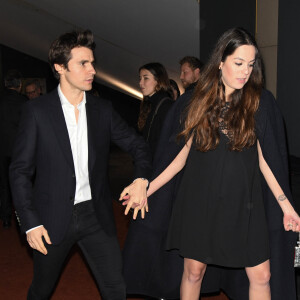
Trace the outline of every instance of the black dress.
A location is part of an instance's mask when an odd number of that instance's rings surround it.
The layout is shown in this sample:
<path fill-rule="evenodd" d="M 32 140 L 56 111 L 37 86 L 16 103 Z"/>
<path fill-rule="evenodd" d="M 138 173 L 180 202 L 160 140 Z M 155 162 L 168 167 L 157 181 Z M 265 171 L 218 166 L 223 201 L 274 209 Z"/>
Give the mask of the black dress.
<path fill-rule="evenodd" d="M 258 159 L 257 144 L 239 151 L 229 151 L 229 137 L 223 133 L 224 129 L 220 133 L 220 142 L 216 149 L 206 152 L 197 151 L 192 145 L 189 155 L 172 214 L 167 241 L 167 249 L 178 249 L 181 256 L 194 259 L 203 263 L 229 267 L 251 267 L 259 264 L 269 259 L 269 253 L 268 232 L 263 200 Z"/>

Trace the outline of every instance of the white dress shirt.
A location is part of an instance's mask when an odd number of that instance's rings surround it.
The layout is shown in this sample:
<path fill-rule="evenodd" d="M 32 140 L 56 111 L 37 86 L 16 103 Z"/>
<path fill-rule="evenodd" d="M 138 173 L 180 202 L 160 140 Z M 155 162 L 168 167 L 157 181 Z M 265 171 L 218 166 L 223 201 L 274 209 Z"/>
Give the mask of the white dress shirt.
<path fill-rule="evenodd" d="M 85 108 L 86 100 L 86 96 L 84 91 L 83 100 L 76 106 L 79 112 L 78 121 L 76 124 L 75 107 L 71 104 L 63 94 L 59 84 L 58 89 L 58 93 L 60 98 L 69 136 L 73 158 L 74 166 L 75 167 L 76 185 L 75 199 L 74 204 L 77 204 L 81 202 L 86 201 L 91 199 L 91 191 L 89 182 L 88 159 L 88 143 L 87 130 L 86 107 Z"/>

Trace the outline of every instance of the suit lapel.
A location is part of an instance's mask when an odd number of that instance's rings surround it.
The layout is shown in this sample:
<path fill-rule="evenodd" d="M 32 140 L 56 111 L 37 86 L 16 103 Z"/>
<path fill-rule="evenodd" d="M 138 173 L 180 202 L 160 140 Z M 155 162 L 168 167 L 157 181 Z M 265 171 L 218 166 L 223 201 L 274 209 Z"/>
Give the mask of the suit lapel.
<path fill-rule="evenodd" d="M 74 165 L 69 136 L 64 116 L 60 100 L 58 95 L 57 90 L 53 92 L 52 103 L 50 110 L 52 125 L 53 127 L 58 140 L 66 159 L 72 169 L 74 170 Z"/>
<path fill-rule="evenodd" d="M 96 106 L 93 99 L 87 94 L 86 95 L 86 114 L 87 120 L 88 142 L 88 161 L 89 173 L 91 174 L 92 172 L 96 157 L 96 144 L 97 138 L 96 131 L 97 127 L 96 125 L 99 121 L 99 114 Z"/>

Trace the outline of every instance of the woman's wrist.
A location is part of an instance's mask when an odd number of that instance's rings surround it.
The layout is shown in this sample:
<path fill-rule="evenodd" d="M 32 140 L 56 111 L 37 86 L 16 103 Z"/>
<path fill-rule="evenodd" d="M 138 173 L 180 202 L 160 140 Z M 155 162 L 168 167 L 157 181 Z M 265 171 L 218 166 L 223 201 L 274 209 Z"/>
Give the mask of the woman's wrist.
<path fill-rule="evenodd" d="M 277 198 L 276 198 L 284 214 L 288 214 L 296 212 L 295 211 L 293 207 L 287 198 L 284 194 L 279 195 Z"/>

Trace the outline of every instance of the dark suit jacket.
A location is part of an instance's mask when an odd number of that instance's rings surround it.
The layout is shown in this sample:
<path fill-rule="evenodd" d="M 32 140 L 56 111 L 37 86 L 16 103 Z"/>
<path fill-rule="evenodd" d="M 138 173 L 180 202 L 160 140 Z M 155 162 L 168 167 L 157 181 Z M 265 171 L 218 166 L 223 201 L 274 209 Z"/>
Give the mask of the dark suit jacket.
<path fill-rule="evenodd" d="M 74 202 L 76 183 L 74 166 L 67 128 L 57 90 L 28 103 L 24 107 L 13 151 L 12 162 L 10 168 L 10 178 L 14 203 L 21 225 L 22 230 L 26 231 L 41 224 L 47 229 L 53 245 L 60 243 L 64 237 L 70 221 Z M 112 141 L 124 150 L 130 152 L 135 158 L 135 177 L 149 177 L 151 170 L 149 150 L 142 137 L 138 136 L 120 117 L 113 109 L 111 103 L 105 100 L 86 94 L 86 107 L 88 134 L 88 160 L 89 176 L 92 198 L 99 221 L 104 230 L 110 235 L 115 234 L 115 228 L 112 209 L 112 201 L 109 188 L 107 171 L 110 145 Z"/>

